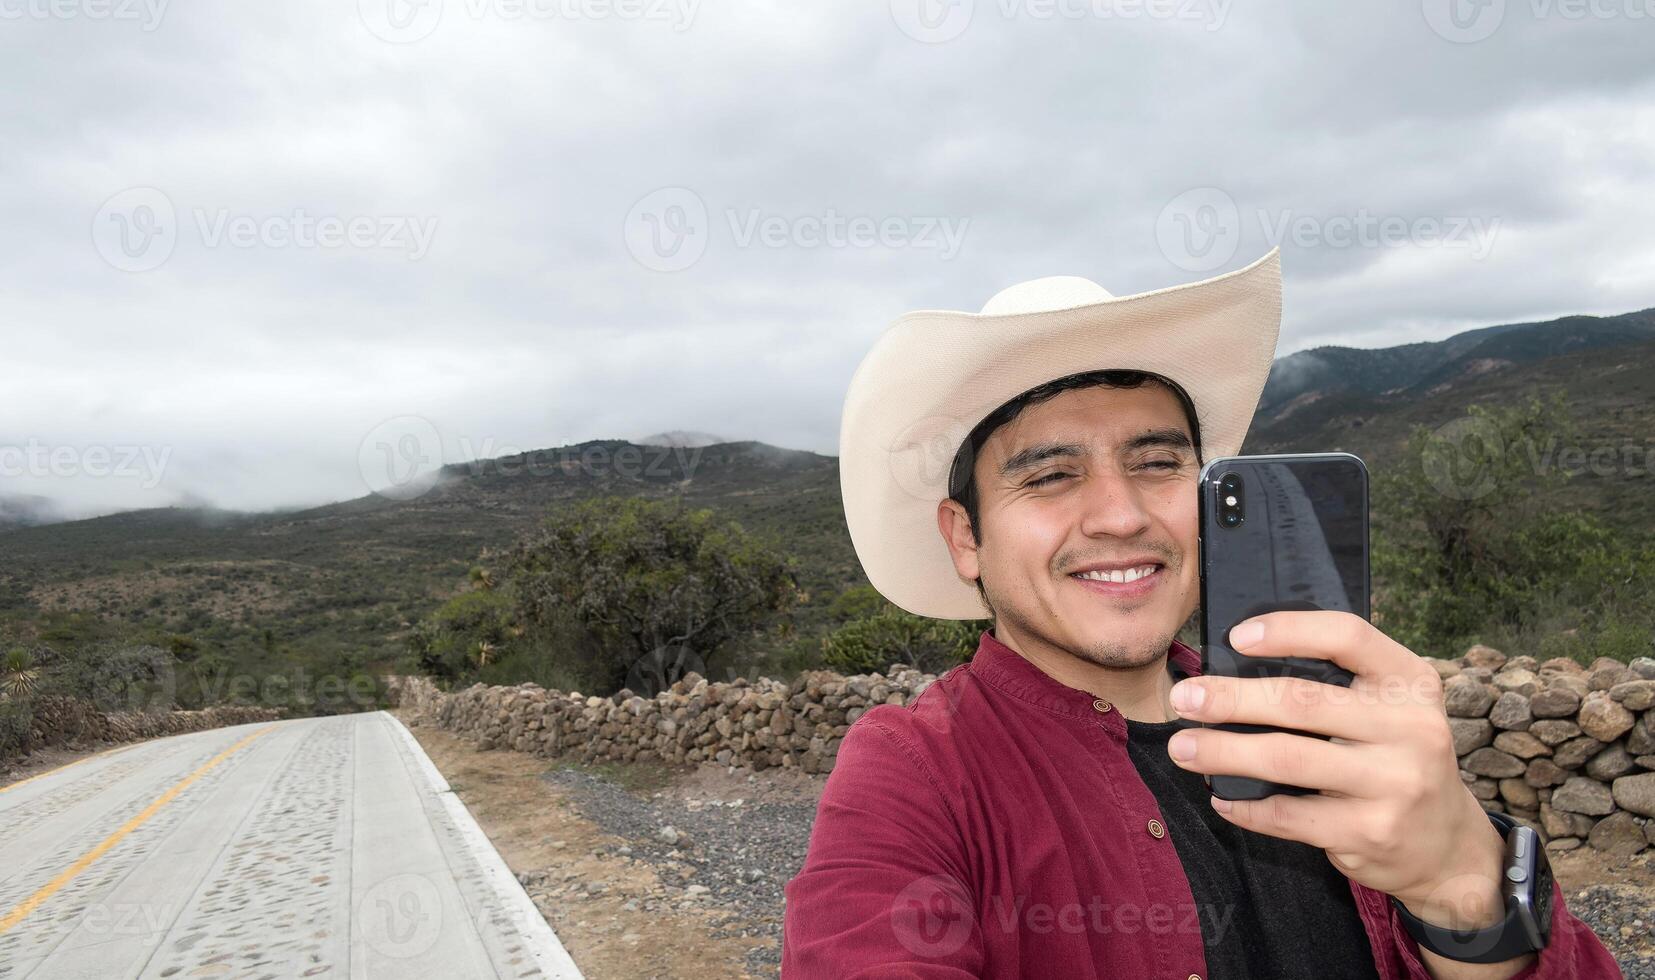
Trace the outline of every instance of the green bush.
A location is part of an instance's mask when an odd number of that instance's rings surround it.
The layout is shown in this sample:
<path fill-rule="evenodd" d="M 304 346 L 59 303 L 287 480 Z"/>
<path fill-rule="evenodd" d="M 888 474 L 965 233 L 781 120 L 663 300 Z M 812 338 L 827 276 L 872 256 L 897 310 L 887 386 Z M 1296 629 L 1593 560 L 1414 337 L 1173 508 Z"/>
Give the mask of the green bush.
<path fill-rule="evenodd" d="M 821 639 L 822 659 L 826 666 L 843 674 L 883 673 L 893 664 L 904 664 L 928 673 L 939 674 L 970 659 L 978 645 L 981 632 L 993 625 L 987 620 L 963 621 L 935 619 L 913 615 L 881 598 L 870 586 L 848 590 L 835 604 L 835 610 L 862 615 L 844 623 Z M 869 601 L 867 592 L 878 598 L 877 606 Z"/>

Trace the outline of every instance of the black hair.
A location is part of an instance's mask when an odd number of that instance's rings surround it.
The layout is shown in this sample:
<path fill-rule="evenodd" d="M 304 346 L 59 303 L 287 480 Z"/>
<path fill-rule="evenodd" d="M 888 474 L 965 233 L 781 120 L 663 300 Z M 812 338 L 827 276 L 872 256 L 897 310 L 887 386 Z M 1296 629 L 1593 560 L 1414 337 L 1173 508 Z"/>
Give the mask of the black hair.
<path fill-rule="evenodd" d="M 1198 465 L 1201 461 L 1201 443 L 1198 419 L 1193 403 L 1181 386 L 1162 375 L 1140 370 L 1111 369 L 1083 372 L 1056 379 L 1029 389 L 998 407 L 975 426 L 957 450 L 950 471 L 948 496 L 965 509 L 973 538 L 980 542 L 978 490 L 975 479 L 975 461 L 982 447 L 996 430 L 1014 420 L 1027 407 L 1047 400 L 1063 392 L 1093 387 L 1136 388 L 1147 382 L 1158 382 L 1169 388 L 1179 400 L 1188 422 Z M 992 612 L 980 574 L 974 583 L 985 606 Z"/>

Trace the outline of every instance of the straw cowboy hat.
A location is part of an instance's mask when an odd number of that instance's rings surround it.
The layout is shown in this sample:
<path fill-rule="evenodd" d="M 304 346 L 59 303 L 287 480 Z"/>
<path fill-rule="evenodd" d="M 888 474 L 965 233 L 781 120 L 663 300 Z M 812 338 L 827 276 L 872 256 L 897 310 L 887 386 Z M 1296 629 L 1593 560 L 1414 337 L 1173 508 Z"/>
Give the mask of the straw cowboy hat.
<path fill-rule="evenodd" d="M 1102 369 L 1136 369 L 1164 376 L 1181 386 L 1194 404 L 1204 459 L 1238 454 L 1270 370 L 1279 331 L 1281 300 L 1279 249 L 1273 249 L 1248 267 L 1202 281 L 1118 298 L 1087 279 L 1060 275 L 1017 284 L 993 296 L 979 313 L 925 310 L 902 315 L 876 342 L 851 378 L 843 410 L 840 441 L 841 495 L 852 542 L 871 584 L 892 603 L 916 615 L 942 619 L 980 619 L 990 617 L 974 584 L 959 577 L 936 523 L 936 507 L 948 494 L 949 471 L 957 451 L 979 421 L 1025 390 L 1067 375 Z"/>

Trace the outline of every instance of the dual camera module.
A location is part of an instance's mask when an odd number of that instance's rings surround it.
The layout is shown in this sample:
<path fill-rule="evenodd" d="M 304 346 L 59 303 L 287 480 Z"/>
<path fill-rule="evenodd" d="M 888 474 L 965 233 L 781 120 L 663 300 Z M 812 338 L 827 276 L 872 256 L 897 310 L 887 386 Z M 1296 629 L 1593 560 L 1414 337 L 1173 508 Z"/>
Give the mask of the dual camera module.
<path fill-rule="evenodd" d="M 1225 474 L 1219 481 L 1217 494 L 1219 522 L 1223 527 L 1232 528 L 1239 526 L 1245 520 L 1244 509 L 1244 499 L 1241 480 L 1239 474 L 1233 472 Z"/>

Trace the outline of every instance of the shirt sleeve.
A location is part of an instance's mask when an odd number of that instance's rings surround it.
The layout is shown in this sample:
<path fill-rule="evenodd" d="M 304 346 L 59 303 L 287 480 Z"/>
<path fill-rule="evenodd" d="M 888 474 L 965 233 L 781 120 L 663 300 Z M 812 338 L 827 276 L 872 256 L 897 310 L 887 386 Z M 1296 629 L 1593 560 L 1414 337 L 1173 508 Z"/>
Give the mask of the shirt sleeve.
<path fill-rule="evenodd" d="M 1623 974 L 1615 959 L 1589 926 L 1566 909 L 1561 886 L 1553 880 L 1552 925 L 1547 944 L 1527 967 L 1512 976 L 1509 980 L 1621 980 Z M 1410 980 L 1430 980 L 1431 975 L 1424 963 L 1418 945 L 1389 901 L 1385 900 L 1396 952 Z"/>
<path fill-rule="evenodd" d="M 980 977 L 984 966 L 984 951 L 958 823 L 942 789 L 909 740 L 893 727 L 882 723 L 877 710 L 864 715 L 847 731 L 819 802 L 805 861 L 799 873 L 784 886 L 782 980 L 855 980 L 859 978 L 945 980 Z"/>

